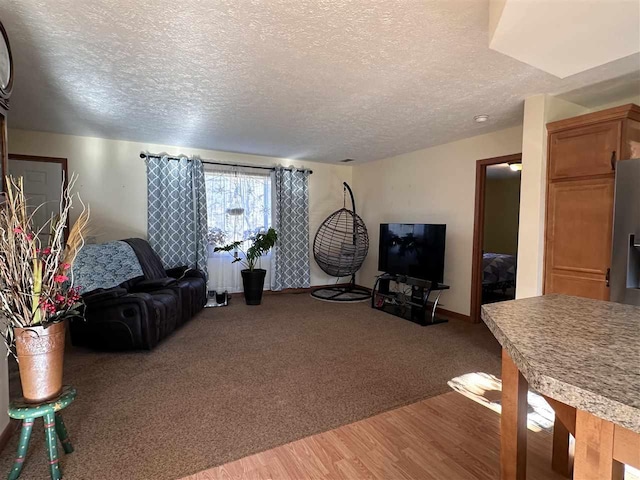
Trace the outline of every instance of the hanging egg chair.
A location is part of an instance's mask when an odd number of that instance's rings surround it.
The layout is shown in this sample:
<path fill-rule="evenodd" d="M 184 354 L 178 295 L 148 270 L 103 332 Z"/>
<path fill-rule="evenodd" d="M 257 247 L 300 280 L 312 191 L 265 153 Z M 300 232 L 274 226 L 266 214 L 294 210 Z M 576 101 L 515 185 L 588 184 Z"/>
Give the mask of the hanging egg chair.
<path fill-rule="evenodd" d="M 310 295 L 321 300 L 340 302 L 355 302 L 367 300 L 370 296 L 370 292 L 366 289 L 355 285 L 355 273 L 360 269 L 368 252 L 369 244 L 368 232 L 363 221 L 356 213 L 354 197 L 351 189 L 345 181 L 343 187 L 343 207 L 335 212 L 325 219 L 316 232 L 313 244 L 313 254 L 318 265 L 327 274 L 336 277 L 351 277 L 349 284 L 315 289 Z M 350 195 L 352 210 L 346 208 L 346 192 Z"/>

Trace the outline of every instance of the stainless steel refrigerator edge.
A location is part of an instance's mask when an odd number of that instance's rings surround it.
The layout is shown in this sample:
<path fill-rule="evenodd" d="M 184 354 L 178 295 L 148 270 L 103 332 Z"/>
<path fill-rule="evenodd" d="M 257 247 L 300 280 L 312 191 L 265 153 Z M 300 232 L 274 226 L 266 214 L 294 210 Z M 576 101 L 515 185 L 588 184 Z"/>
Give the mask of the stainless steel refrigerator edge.
<path fill-rule="evenodd" d="M 640 305 L 640 158 L 618 162 L 616 168 L 614 219 L 612 259 L 610 275 L 610 297 L 611 301 L 629 304 Z"/>

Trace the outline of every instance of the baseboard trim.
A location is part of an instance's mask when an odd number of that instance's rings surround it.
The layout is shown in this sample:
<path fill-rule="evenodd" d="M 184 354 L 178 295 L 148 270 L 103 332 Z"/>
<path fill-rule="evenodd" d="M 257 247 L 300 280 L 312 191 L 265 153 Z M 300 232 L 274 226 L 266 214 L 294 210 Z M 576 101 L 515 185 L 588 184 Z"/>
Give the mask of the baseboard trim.
<path fill-rule="evenodd" d="M 317 285 L 307 288 L 294 288 L 284 289 L 279 291 L 265 290 L 264 293 L 266 295 L 293 294 L 299 294 L 310 293 L 316 289 L 320 288 L 335 287 L 345 287 L 349 285 L 348 283 L 340 283 L 336 284 Z"/>
<path fill-rule="evenodd" d="M 18 429 L 20 425 L 20 421 L 11 418 L 9 422 L 0 435 L 0 452 L 2 452 L 8 443 L 12 436 Z"/>

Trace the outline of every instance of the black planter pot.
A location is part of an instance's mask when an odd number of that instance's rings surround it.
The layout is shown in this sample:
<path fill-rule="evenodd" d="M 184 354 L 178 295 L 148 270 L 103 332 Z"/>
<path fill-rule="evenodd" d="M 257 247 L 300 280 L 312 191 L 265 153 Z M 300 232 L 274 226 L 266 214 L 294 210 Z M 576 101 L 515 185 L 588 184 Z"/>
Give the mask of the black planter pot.
<path fill-rule="evenodd" d="M 245 300 L 247 305 L 260 305 L 262 299 L 266 270 L 262 269 L 255 269 L 252 271 L 244 268 L 241 272 L 243 283 Z"/>

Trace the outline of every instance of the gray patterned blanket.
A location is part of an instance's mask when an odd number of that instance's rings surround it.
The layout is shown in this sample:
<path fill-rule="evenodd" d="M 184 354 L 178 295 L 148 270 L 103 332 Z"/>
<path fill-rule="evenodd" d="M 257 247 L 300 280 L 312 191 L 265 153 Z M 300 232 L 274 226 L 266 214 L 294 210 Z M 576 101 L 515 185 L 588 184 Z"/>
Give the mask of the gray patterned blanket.
<path fill-rule="evenodd" d="M 482 283 L 484 288 L 490 287 L 496 284 L 496 288 L 501 288 L 504 286 L 511 286 L 515 285 L 516 267 L 516 257 L 512 255 L 492 253 L 483 253 L 483 279 Z"/>
<path fill-rule="evenodd" d="M 99 288 L 109 288 L 114 287 L 132 278 L 143 275 L 142 269 L 135 253 L 131 246 L 122 240 L 99 244 L 86 244 L 78 253 L 72 269 L 74 285 L 79 286 L 82 294 Z"/>

